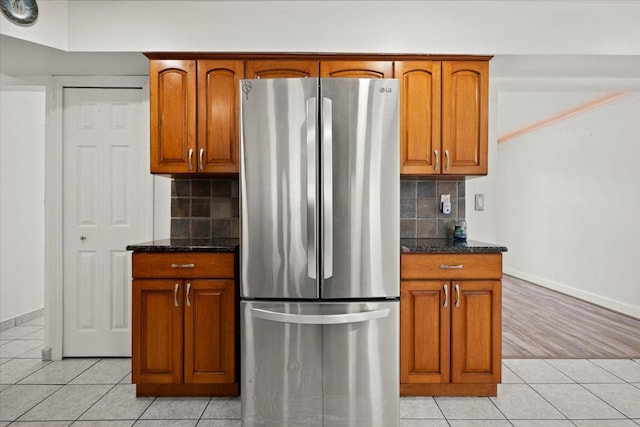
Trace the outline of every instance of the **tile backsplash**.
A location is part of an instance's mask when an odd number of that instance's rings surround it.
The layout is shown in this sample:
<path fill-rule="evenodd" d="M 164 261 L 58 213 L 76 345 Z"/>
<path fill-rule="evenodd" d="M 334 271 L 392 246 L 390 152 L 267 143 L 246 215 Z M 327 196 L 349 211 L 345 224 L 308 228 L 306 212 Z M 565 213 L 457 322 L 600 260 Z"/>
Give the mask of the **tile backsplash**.
<path fill-rule="evenodd" d="M 401 238 L 451 238 L 453 234 L 453 227 L 456 221 L 465 219 L 465 178 L 454 178 L 445 180 L 432 178 L 424 178 L 422 179 L 401 179 L 400 212 L 400 232 Z M 451 213 L 447 215 L 440 212 L 440 194 L 451 194 Z"/>
<path fill-rule="evenodd" d="M 177 178 L 173 180 L 171 187 L 171 238 L 207 239 L 211 237 L 226 238 L 239 238 L 239 179 L 234 177 L 226 178 L 205 179 Z M 400 210 L 400 230 L 401 238 L 439 238 L 452 237 L 453 223 L 465 218 L 465 178 L 444 180 L 432 178 L 421 179 L 401 179 Z M 451 214 L 445 215 L 440 212 L 440 194 L 451 194 L 452 209 Z"/>
<path fill-rule="evenodd" d="M 171 238 L 187 238 L 194 239 L 215 237 L 222 238 L 239 238 L 239 178 L 203 179 L 177 178 L 173 180 L 171 187 Z"/>

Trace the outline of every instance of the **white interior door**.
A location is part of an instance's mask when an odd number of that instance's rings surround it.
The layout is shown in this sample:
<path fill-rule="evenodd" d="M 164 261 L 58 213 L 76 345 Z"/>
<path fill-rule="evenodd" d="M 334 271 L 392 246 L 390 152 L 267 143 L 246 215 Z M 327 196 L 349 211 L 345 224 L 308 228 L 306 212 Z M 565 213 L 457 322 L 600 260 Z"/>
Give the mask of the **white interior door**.
<path fill-rule="evenodd" d="M 152 210 L 147 204 L 149 199 L 145 193 L 152 190 L 151 176 L 148 172 L 147 140 L 144 136 L 143 93 L 142 89 L 114 89 L 64 88 L 63 143 L 64 278 L 63 289 L 63 356 L 131 356 L 131 254 L 125 250 L 127 244 L 150 240 L 147 232 Z"/>

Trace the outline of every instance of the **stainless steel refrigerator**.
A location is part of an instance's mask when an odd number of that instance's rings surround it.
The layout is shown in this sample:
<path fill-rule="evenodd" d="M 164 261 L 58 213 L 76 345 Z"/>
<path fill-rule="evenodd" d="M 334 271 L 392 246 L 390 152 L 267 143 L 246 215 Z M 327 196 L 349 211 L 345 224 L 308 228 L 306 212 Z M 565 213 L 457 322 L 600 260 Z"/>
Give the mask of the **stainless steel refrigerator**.
<path fill-rule="evenodd" d="M 241 81 L 241 378 L 243 426 L 351 426 L 386 427 L 398 425 L 399 410 L 399 81 L 392 79 L 262 79 Z"/>

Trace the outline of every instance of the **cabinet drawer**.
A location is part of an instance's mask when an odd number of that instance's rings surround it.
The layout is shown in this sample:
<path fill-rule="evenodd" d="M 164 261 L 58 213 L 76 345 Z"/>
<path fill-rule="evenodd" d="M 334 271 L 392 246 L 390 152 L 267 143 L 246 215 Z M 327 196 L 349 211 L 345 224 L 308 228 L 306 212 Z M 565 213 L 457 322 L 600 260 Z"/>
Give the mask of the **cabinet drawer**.
<path fill-rule="evenodd" d="M 450 280 L 461 279 L 500 279 L 502 275 L 502 254 L 401 254 L 401 279 L 446 279 Z"/>
<path fill-rule="evenodd" d="M 183 253 L 174 252 L 170 253 L 133 253 L 133 278 L 234 278 L 234 254 L 230 253 Z"/>

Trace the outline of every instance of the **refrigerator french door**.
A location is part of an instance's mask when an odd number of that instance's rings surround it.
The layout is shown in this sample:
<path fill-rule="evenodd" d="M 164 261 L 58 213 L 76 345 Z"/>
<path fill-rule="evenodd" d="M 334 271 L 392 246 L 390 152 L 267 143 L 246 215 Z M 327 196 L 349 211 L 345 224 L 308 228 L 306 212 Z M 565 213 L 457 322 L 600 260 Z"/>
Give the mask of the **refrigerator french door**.
<path fill-rule="evenodd" d="M 243 426 L 392 426 L 398 423 L 399 281 L 399 144 L 398 80 L 389 79 L 261 79 L 241 81 L 241 314 L 242 354 L 241 358 Z"/>

